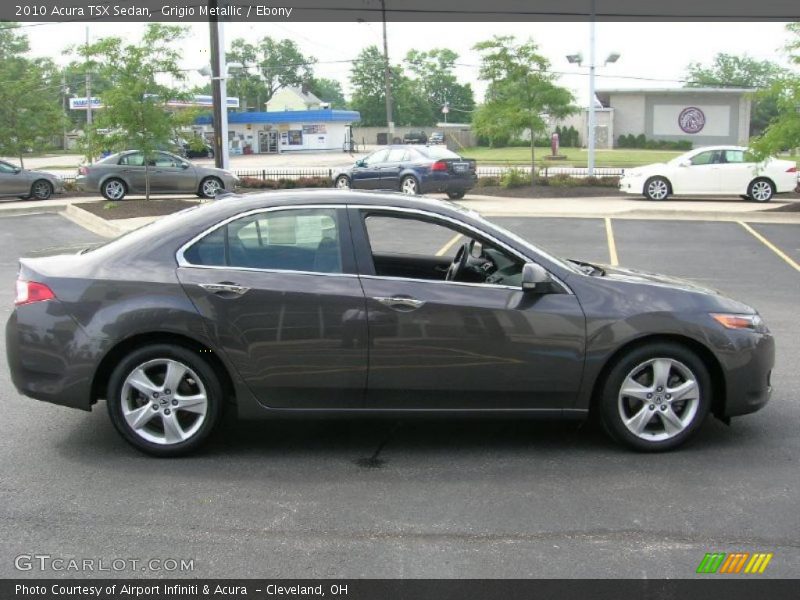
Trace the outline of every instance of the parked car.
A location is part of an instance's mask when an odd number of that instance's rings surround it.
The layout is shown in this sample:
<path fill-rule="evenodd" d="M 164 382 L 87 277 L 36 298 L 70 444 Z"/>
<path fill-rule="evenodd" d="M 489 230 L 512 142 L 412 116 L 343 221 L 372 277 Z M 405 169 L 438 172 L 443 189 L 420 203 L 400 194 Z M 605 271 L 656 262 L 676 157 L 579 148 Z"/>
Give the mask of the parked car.
<path fill-rule="evenodd" d="M 7 358 L 15 388 L 32 398 L 89 411 L 102 398 L 119 433 L 139 450 L 165 456 L 189 452 L 206 440 L 227 407 L 248 418 L 334 414 L 386 416 L 503 414 L 507 416 L 582 419 L 595 410 L 612 437 L 639 451 L 674 449 L 695 433 L 709 412 L 724 420 L 759 410 L 769 400 L 775 340 L 755 309 L 691 282 L 632 270 L 557 258 L 465 208 L 446 202 L 393 194 L 306 190 L 234 196 L 176 213 L 101 246 L 76 254 L 20 259 L 15 307 L 6 326 Z"/>
<path fill-rule="evenodd" d="M 342 170 L 334 175 L 334 185 L 339 188 L 398 190 L 408 194 L 444 192 L 452 199 L 462 198 L 466 192 L 474 187 L 477 180 L 475 160 L 464 159 L 457 154 L 441 146 L 419 146 L 397 145 L 379 150 L 356 162 L 352 167 Z"/>
<path fill-rule="evenodd" d="M 696 149 L 681 155 L 666 163 L 659 163 L 626 170 L 619 184 L 620 191 L 631 194 L 642 195 L 651 200 L 665 200 L 671 195 L 738 195 L 744 199 L 760 202 L 769 202 L 775 194 L 792 192 L 799 186 L 796 162 L 771 158 L 761 162 L 756 161 L 745 147 L 733 146 L 710 146 Z"/>
<path fill-rule="evenodd" d="M 424 131 L 411 131 L 403 135 L 403 144 L 426 144 L 428 141 L 428 137 Z"/>
<path fill-rule="evenodd" d="M 76 182 L 77 186 L 84 191 L 99 191 L 106 199 L 114 201 L 122 200 L 127 194 L 145 193 L 146 172 L 150 181 L 150 192 L 154 194 L 171 193 L 192 193 L 204 198 L 213 198 L 222 190 L 233 191 L 239 184 L 239 178 L 230 171 L 215 168 L 195 165 L 176 155 L 160 151 L 154 153 L 147 170 L 142 152 L 132 150 L 111 155 L 92 165 L 81 167 Z"/>
<path fill-rule="evenodd" d="M 445 139 L 443 132 L 433 132 L 428 139 L 428 144 L 434 145 L 435 144 L 444 144 Z"/>
<path fill-rule="evenodd" d="M 0 160 L 0 197 L 16 196 L 22 199 L 44 200 L 50 198 L 53 193 L 61 193 L 65 190 L 63 182 L 58 176 L 41 171 L 23 169 L 5 161 Z"/>
<path fill-rule="evenodd" d="M 188 158 L 214 158 L 214 147 L 204 140 L 199 142 L 195 142 L 182 139 L 178 141 L 181 148 L 181 156 Z"/>

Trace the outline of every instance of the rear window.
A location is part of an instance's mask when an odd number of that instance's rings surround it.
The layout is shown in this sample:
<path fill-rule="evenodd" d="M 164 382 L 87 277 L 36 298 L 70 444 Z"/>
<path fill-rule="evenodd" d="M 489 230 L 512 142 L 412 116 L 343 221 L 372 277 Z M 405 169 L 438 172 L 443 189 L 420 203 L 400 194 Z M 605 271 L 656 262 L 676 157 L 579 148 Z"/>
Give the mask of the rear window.
<path fill-rule="evenodd" d="M 444 147 L 432 147 L 419 148 L 418 151 L 429 158 L 437 160 L 442 159 L 460 159 L 460 156 Z"/>

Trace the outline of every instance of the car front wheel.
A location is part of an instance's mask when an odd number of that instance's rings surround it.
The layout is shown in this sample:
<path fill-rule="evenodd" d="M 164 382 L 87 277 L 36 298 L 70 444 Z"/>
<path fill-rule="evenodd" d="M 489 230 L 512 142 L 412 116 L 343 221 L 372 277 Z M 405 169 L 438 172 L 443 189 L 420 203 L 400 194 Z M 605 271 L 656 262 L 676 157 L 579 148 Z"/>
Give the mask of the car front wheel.
<path fill-rule="evenodd" d="M 657 201 L 664 200 L 668 198 L 670 190 L 668 181 L 662 177 L 653 177 L 646 181 L 644 188 L 644 194 L 647 199 Z"/>
<path fill-rule="evenodd" d="M 217 177 L 207 177 L 200 183 L 200 196 L 206 198 L 213 198 L 224 188 L 222 183 Z"/>
<path fill-rule="evenodd" d="M 344 175 L 340 175 L 335 182 L 335 187 L 339 189 L 350 189 L 351 185 L 350 179 Z"/>
<path fill-rule="evenodd" d="M 757 179 L 750 183 L 748 190 L 748 197 L 755 202 L 769 202 L 774 195 L 775 191 L 773 184 L 768 179 Z"/>
<path fill-rule="evenodd" d="M 177 456 L 194 450 L 208 437 L 221 416 L 223 401 L 222 388 L 214 371 L 196 352 L 180 346 L 159 344 L 141 348 L 131 353 L 120 362 L 111 374 L 107 395 L 108 411 L 113 424 L 124 439 L 141 451 L 158 456 Z"/>
<path fill-rule="evenodd" d="M 649 452 L 670 450 L 685 442 L 704 421 L 710 406 L 711 383 L 707 368 L 696 354 L 683 346 L 671 343 L 655 343 L 642 346 L 630 352 L 615 364 L 607 376 L 602 389 L 600 412 L 605 429 L 617 440 L 637 450 Z"/>

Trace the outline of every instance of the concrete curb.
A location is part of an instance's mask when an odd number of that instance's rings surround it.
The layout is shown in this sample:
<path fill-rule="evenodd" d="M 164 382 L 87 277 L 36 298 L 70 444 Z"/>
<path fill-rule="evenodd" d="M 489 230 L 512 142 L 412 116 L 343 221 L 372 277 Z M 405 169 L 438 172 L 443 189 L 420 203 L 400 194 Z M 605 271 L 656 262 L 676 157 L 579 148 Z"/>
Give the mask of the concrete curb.
<path fill-rule="evenodd" d="M 115 238 L 127 231 L 108 221 L 72 204 L 68 204 L 64 210 L 59 212 L 66 218 L 92 232 L 103 237 Z"/>

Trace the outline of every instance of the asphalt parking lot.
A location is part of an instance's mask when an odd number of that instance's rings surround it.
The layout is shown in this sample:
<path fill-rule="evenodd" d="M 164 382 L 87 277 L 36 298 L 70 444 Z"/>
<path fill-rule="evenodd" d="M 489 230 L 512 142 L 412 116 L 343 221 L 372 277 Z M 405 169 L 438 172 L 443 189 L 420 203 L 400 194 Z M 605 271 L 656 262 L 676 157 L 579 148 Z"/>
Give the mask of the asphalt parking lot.
<path fill-rule="evenodd" d="M 0 353 L 0 577 L 59 575 L 14 570 L 14 556 L 39 553 L 70 558 L 194 558 L 194 573 L 118 573 L 123 576 L 380 577 L 506 578 L 521 577 L 691 577 L 706 552 L 774 552 L 766 577 L 795 577 L 800 559 L 800 320 L 800 272 L 789 263 L 800 262 L 800 225 L 694 221 L 507 217 L 494 220 L 560 255 L 657 271 L 702 282 L 758 308 L 775 334 L 778 350 L 772 401 L 763 411 L 725 424 L 709 419 L 695 440 L 678 452 L 656 455 L 635 454 L 611 443 L 597 427 L 521 421 L 330 421 L 242 423 L 229 419 L 204 453 L 180 460 L 156 460 L 132 451 L 114 431 L 101 404 L 91 414 L 44 404 L 20 396 L 10 383 L 4 352 Z M 0 319 L 5 323 L 13 301 L 16 257 L 47 246 L 91 241 L 98 238 L 54 213 L 0 218 Z M 440 251 L 449 240 L 429 240 L 429 250 Z"/>

